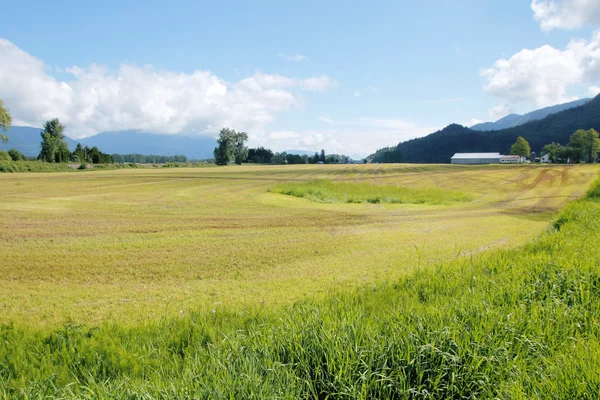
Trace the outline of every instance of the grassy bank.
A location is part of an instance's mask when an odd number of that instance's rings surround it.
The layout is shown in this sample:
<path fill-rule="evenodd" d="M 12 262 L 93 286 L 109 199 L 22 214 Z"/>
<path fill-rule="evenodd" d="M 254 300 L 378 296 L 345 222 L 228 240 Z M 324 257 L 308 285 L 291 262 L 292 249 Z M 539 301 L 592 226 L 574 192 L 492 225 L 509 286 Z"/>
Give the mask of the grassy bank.
<path fill-rule="evenodd" d="M 74 170 L 68 164 L 56 163 L 48 163 L 40 161 L 2 161 L 0 164 L 0 173 L 23 172 L 68 172 Z"/>
<path fill-rule="evenodd" d="M 471 201 L 474 197 L 460 192 L 432 188 L 411 188 L 387 185 L 375 185 L 367 183 L 341 182 L 332 182 L 329 178 L 300 183 L 283 183 L 272 186 L 269 190 L 273 192 L 308 199 L 314 201 L 328 203 L 357 203 L 388 204 L 448 204 L 459 201 Z"/>
<path fill-rule="evenodd" d="M 417 271 L 395 281 L 331 295 L 327 301 L 300 303 L 279 314 L 261 313 L 259 307 L 253 312 L 225 313 L 221 311 L 189 314 L 133 329 L 108 324 L 95 328 L 70 325 L 52 332 L 40 332 L 11 325 L 0 327 L 0 396 L 7 398 L 231 398 L 433 398 L 515 398 L 594 399 L 600 391 L 600 245 L 600 185 L 596 183 L 585 198 L 568 204 L 544 235 L 519 249 L 488 252 L 478 256 L 447 261 Z"/>

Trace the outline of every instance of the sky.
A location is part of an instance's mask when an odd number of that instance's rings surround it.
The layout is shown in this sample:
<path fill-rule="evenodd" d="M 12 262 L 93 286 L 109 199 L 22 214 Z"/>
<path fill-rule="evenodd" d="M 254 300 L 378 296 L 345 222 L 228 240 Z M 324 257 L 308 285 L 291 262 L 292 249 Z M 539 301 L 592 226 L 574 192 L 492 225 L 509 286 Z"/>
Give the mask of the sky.
<path fill-rule="evenodd" d="M 156 133 L 215 136 L 223 126 L 249 133 L 249 146 L 261 145 L 277 150 L 298 149 L 366 156 L 379 148 L 431 133 L 451 123 L 469 125 L 593 95 L 600 93 L 600 0 L 486 0 L 294 1 L 221 1 L 175 0 L 33 1 L 21 0 L 4 3 L 0 34 L 0 97 L 12 113 L 14 124 L 41 127 L 46 120 L 57 117 L 65 124 L 68 137 L 83 138 L 104 131 L 139 130 Z"/>

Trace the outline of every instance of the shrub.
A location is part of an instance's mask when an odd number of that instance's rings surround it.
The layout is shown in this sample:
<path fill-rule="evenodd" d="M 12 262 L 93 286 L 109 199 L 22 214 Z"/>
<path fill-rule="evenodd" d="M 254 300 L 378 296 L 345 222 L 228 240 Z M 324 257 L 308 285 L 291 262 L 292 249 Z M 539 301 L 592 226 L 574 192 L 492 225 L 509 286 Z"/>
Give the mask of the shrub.
<path fill-rule="evenodd" d="M 0 151 L 0 162 L 8 162 L 13 161 L 10 155 L 5 151 Z"/>
<path fill-rule="evenodd" d="M 13 161 L 17 161 L 24 160 L 25 158 L 23 154 L 19 151 L 15 149 L 11 149 L 7 151 L 9 155 Z"/>

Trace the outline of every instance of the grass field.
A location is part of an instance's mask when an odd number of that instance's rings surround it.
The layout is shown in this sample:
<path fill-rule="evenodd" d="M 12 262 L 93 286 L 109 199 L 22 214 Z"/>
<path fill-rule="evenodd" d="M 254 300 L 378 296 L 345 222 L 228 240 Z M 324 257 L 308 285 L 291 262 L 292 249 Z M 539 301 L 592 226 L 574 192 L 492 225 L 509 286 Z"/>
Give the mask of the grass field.
<path fill-rule="evenodd" d="M 458 398 L 547 399 L 596 399 L 600 389 L 600 180 L 589 186 L 597 167 L 449 167 L 367 166 L 364 170 L 307 168 L 304 174 L 285 168 L 271 170 L 264 176 L 264 168 L 221 169 L 200 179 L 215 179 L 226 191 L 215 190 L 214 199 L 234 222 L 230 206 L 235 198 L 255 211 L 255 223 L 299 208 L 320 222 L 327 205 L 340 215 L 352 210 L 362 216 L 351 228 L 363 227 L 370 235 L 410 229 L 406 239 L 415 249 L 413 253 L 403 246 L 408 264 L 404 267 L 393 258 L 402 258 L 402 251 L 381 256 L 389 262 L 386 276 L 348 276 L 345 286 L 361 286 L 350 290 L 331 280 L 311 282 L 313 274 L 300 284 L 308 290 L 285 297 L 283 275 L 263 276 L 260 281 L 273 289 L 265 298 L 281 300 L 305 299 L 284 307 L 251 306 L 252 292 L 240 290 L 238 302 L 224 302 L 218 310 L 166 313 L 164 319 L 132 322 L 123 319 L 133 308 L 114 302 L 120 313 L 99 326 L 81 324 L 85 318 L 60 327 L 42 329 L 37 317 L 0 325 L 0 398 L 96 399 L 101 398 L 153 399 L 305 398 L 310 399 L 454 399 Z M 432 185 L 472 193 L 473 201 L 443 206 L 422 205 L 324 204 L 289 196 L 264 193 L 280 180 L 312 180 L 315 175 L 340 180 L 423 188 Z M 114 194 L 118 187 L 131 193 L 132 175 L 127 173 L 118 185 L 115 175 L 102 176 L 114 185 L 103 201 L 89 193 L 99 211 L 119 201 L 139 207 L 142 201 Z M 484 244 L 479 247 L 466 247 L 444 258 L 431 247 L 417 245 L 431 232 L 438 237 L 437 248 L 449 250 L 461 233 Z M 64 282 L 73 277 L 57 266 L 56 271 L 36 272 L 35 282 L 47 280 L 56 284 L 38 295 L 50 300 L 63 293 Z M 51 215 L 65 212 L 34 195 L 29 198 L 22 191 L 19 195 L 21 207 Z M 173 220 L 177 212 L 166 205 L 183 189 L 144 191 Z M 121 283 L 126 292 L 145 279 L 118 269 L 115 264 L 103 274 L 131 278 Z M 70 305 L 55 302 L 56 314 L 45 304 L 39 304 L 56 325 Z M 195 175 L 159 175 L 165 182 L 184 181 L 189 189 Z M 242 231 L 231 222 L 219 227 L 243 242 Z M 20 242 L 21 253 L 28 253 L 27 239 L 14 236 L 11 242 L 3 238 L 2 244 Z M 3 282 L 1 288 L 12 293 L 7 304 L 18 305 L 17 290 Z M 319 231 L 299 212 L 294 216 L 315 233 Z M 584 196 L 555 214 L 554 210 L 577 195 Z M 54 236 L 75 243 L 77 235 L 68 237 L 58 229 Z M 106 285 L 107 298 L 118 298 L 117 290 Z M 338 243 L 338 247 L 349 252 L 355 242 Z M 133 175 L 144 180 L 140 187 L 149 186 L 150 175 Z M 361 257 L 376 257 L 375 252 L 356 257 L 356 263 L 369 262 Z M 320 299 L 307 298 L 319 290 L 328 293 Z M 337 267 L 319 264 L 330 275 Z M 82 237 L 99 242 L 100 233 Z M 18 201 L 12 201 L 9 214 L 16 212 Z M 92 322 L 99 314 L 81 314 Z M 252 219 L 250 210 L 245 210 L 243 221 Z M 192 213 L 177 201 L 181 213 Z M 153 219 L 161 219 L 161 213 L 153 209 Z M 113 215 L 110 221 L 117 227 L 120 219 Z M 55 179 L 73 187 L 63 176 Z M 86 204 L 88 219 L 94 208 Z M 224 282 L 242 280 L 231 275 Z M 329 234 L 337 231 L 321 226 Z M 263 207 L 274 209 L 270 215 Z M 271 254 L 283 254 L 276 248 Z M 508 228 L 520 225 L 522 230 Z"/>
<path fill-rule="evenodd" d="M 263 166 L 198 169 L 97 171 L 93 173 L 17 174 L 0 175 L 0 324 L 9 322 L 38 329 L 53 328 L 70 322 L 96 325 L 106 322 L 135 326 L 166 317 L 184 316 L 195 310 L 248 309 L 275 309 L 303 299 L 321 298 L 335 290 L 395 280 L 416 269 L 444 260 L 522 244 L 546 230 L 552 215 L 569 201 L 583 195 L 598 172 L 597 166 L 485 166 L 481 167 L 398 165 L 324 165 L 277 167 Z M 438 190 L 463 193 L 473 200 L 440 205 L 422 204 L 330 204 L 269 192 L 273 185 L 306 182 L 325 178 L 337 184 L 397 186 L 414 190 Z"/>

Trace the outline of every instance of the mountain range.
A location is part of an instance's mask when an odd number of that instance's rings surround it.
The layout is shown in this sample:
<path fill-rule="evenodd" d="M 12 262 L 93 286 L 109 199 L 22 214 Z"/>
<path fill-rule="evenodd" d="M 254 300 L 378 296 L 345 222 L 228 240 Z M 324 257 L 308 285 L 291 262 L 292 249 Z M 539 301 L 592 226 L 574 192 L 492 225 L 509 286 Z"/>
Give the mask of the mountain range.
<path fill-rule="evenodd" d="M 497 152 L 508 154 L 511 146 L 519 136 L 524 137 L 530 144 L 533 151 L 540 152 L 543 146 L 554 141 L 566 146 L 571 135 L 578 129 L 595 129 L 600 132 L 600 95 L 580 106 L 571 108 L 549 115 L 544 118 L 506 129 L 491 131 L 476 131 L 454 123 L 439 131 L 424 137 L 403 142 L 394 147 L 379 150 L 369 158 L 376 162 L 442 163 L 449 163 L 453 154 L 461 152 Z"/>
<path fill-rule="evenodd" d="M 78 143 L 91 147 L 96 146 L 102 151 L 106 153 L 157 155 L 184 155 L 190 159 L 205 159 L 213 157 L 213 151 L 217 144 L 213 137 L 158 134 L 136 131 L 117 131 L 113 132 L 103 132 L 87 138 L 77 140 L 64 136 L 70 150 L 74 150 Z M 41 128 L 14 126 L 7 132 L 10 140 L 7 144 L 0 144 L 0 150 L 17 149 L 27 156 L 34 157 L 40 153 L 40 136 Z"/>
<path fill-rule="evenodd" d="M 543 108 L 523 115 L 517 114 L 510 114 L 494 122 L 487 122 L 474 125 L 470 127 L 470 129 L 480 131 L 486 131 L 499 130 L 518 126 L 533 121 L 543 119 L 549 115 L 582 105 L 591 100 L 590 98 L 586 98 L 566 103 Z"/>

